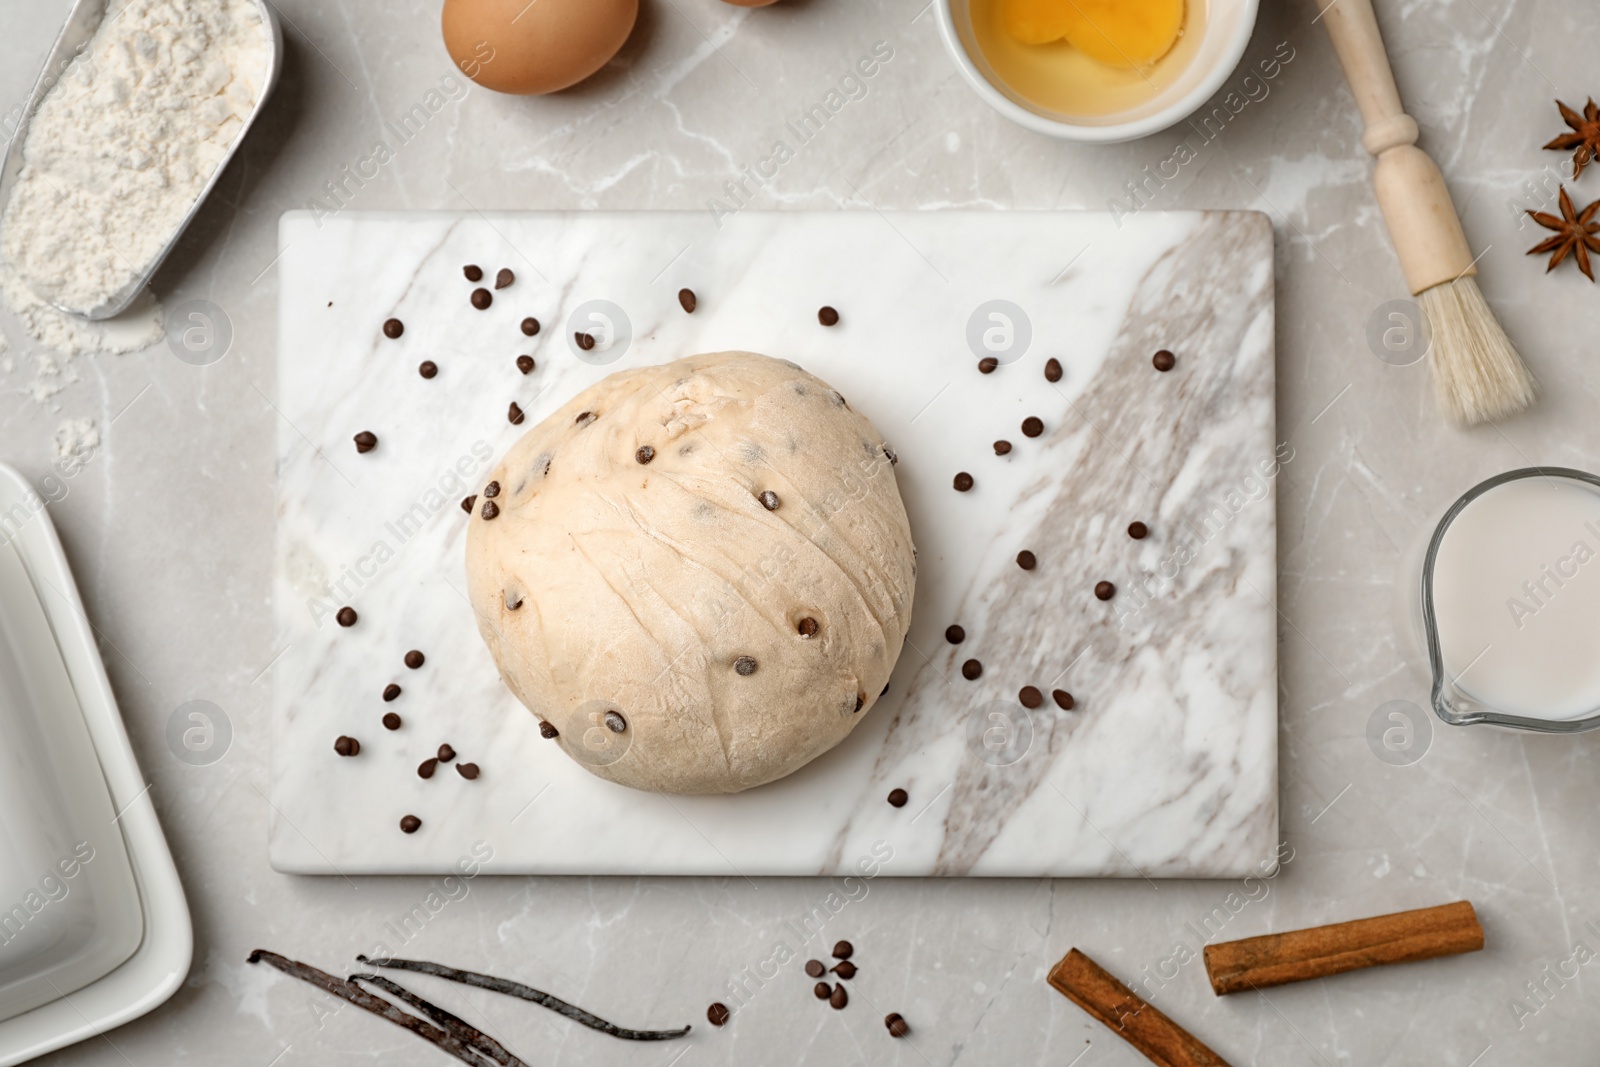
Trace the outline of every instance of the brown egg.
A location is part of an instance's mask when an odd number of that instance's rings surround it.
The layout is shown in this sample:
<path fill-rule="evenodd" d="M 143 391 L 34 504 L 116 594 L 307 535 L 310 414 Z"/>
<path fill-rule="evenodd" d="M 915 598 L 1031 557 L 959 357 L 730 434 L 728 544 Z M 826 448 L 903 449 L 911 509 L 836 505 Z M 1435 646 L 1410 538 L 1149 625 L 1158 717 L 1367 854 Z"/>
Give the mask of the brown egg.
<path fill-rule="evenodd" d="M 637 0 L 445 0 L 441 21 L 445 46 L 460 70 L 480 85 L 500 92 L 529 95 L 549 93 L 564 89 L 592 75 L 617 53 L 631 32 L 639 12 Z"/>

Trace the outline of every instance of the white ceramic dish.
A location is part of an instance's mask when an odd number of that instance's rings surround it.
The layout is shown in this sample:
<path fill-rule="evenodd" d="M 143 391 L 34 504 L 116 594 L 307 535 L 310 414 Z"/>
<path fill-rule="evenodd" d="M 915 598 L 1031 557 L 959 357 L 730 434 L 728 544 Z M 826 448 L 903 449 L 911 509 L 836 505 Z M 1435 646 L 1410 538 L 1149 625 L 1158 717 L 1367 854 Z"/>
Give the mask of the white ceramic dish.
<path fill-rule="evenodd" d="M 1006 87 L 994 73 L 979 47 L 971 24 L 969 0 L 938 0 L 937 6 L 941 35 L 959 70 L 978 95 L 1003 116 L 1032 131 L 1067 140 L 1095 143 L 1115 143 L 1144 137 L 1174 125 L 1192 114 L 1221 87 L 1238 65 L 1253 32 L 1260 0 L 1189 0 L 1209 5 L 1200 48 L 1178 79 L 1152 99 L 1127 111 L 1090 118 L 1064 115 L 1041 108 Z"/>
<path fill-rule="evenodd" d="M 0 544 L 0 1022 L 76 991 L 111 972 L 133 954 L 143 937 L 143 922 L 133 872 L 95 750 L 49 624 L 22 559 L 10 544 Z"/>
<path fill-rule="evenodd" d="M 55 943 L 43 946 L 12 940 L 28 952 L 8 961 L 0 945 L 0 1015 L 22 1010 L 0 1022 L 0 1067 L 16 1064 L 123 1024 L 159 1005 L 175 991 L 189 968 L 193 935 L 182 887 L 155 815 L 147 786 L 134 758 L 70 571 L 41 498 L 18 472 L 0 464 L 0 639 L 9 651 L 0 655 L 0 732 L 31 747 L 9 754 L 0 812 L 1 909 L 10 914 L 20 904 L 28 914 L 25 936 Z M 95 854 L 86 861 L 72 853 L 77 841 L 90 840 Z M 47 699 L 45 715 L 25 715 L 23 703 Z M 41 984 L 64 994 L 36 1004 Z M 79 861 L 72 876 L 59 863 L 69 856 Z M 40 891 L 29 910 L 24 883 Z M 23 785 L 23 768 L 38 781 Z"/>

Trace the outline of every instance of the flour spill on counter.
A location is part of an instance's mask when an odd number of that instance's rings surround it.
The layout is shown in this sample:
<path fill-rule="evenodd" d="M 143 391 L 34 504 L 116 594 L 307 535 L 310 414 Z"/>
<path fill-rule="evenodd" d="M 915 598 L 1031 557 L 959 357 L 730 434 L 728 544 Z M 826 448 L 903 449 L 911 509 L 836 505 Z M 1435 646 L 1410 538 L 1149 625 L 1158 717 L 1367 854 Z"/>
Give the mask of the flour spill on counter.
<path fill-rule="evenodd" d="M 35 344 L 28 346 L 32 361 L 33 379 L 16 390 L 6 381 L 5 390 L 19 392 L 40 405 L 53 406 L 53 398 L 80 378 L 70 363 L 79 356 L 99 354 L 123 354 L 143 350 L 161 339 L 164 333 L 163 308 L 153 297 L 144 294 L 128 310 L 112 319 L 92 322 L 60 312 L 36 295 L 8 265 L 0 265 L 0 295 L 14 318 Z M 0 365 L 7 378 L 16 373 L 22 361 L 8 354 Z M 0 342 L 0 353 L 6 346 Z"/>
<path fill-rule="evenodd" d="M 101 437 L 95 421 L 89 418 L 66 419 L 58 425 L 55 435 L 55 455 L 58 463 L 75 465 L 85 461 L 97 451 L 101 443 Z"/>

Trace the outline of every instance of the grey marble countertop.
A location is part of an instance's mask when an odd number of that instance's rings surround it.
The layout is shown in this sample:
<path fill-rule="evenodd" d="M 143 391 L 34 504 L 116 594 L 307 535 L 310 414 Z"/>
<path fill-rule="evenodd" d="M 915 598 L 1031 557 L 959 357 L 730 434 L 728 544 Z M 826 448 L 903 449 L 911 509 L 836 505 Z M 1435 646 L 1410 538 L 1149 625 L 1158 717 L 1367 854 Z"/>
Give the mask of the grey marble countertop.
<path fill-rule="evenodd" d="M 405 952 L 514 975 L 631 1025 L 699 1024 L 685 1046 L 625 1046 L 531 1007 L 478 994 L 448 1002 L 538 1064 L 1139 1064 L 1141 1058 L 1044 984 L 1047 968 L 1075 944 L 1126 980 L 1149 974 L 1154 1002 L 1235 1063 L 1497 1065 L 1580 1062 L 1600 1037 L 1596 984 L 1583 973 L 1600 939 L 1600 847 L 1593 830 L 1600 737 L 1552 738 L 1435 727 L 1422 759 L 1400 766 L 1376 758 L 1368 723 L 1386 701 L 1426 702 L 1426 681 L 1395 624 L 1399 557 L 1436 511 L 1481 477 L 1528 463 L 1600 466 L 1592 344 L 1600 318 L 1596 288 L 1569 266 L 1550 276 L 1522 251 L 1540 239 L 1515 211 L 1552 203 L 1563 156 L 1538 148 L 1561 128 L 1552 97 L 1578 105 L 1593 90 L 1596 12 L 1580 0 L 1381 4 L 1403 92 L 1463 211 L 1487 295 L 1546 387 L 1538 409 L 1505 425 L 1460 434 L 1436 418 L 1425 365 L 1389 366 L 1365 342 L 1368 316 L 1405 292 L 1369 189 L 1356 114 L 1310 0 L 1266 5 L 1245 62 L 1290 54 L 1271 81 L 1229 81 L 1249 102 L 1210 140 L 1182 127 L 1123 147 L 1057 145 L 1002 122 L 957 78 L 922 1 L 796 0 L 749 12 L 709 0 L 644 0 L 640 26 L 618 60 L 585 86 L 550 101 L 458 93 L 402 144 L 390 126 L 452 72 L 439 41 L 437 3 L 283 3 L 287 67 L 271 107 L 156 284 L 164 307 L 208 299 L 233 325 L 232 350 L 207 368 L 180 362 L 167 348 L 71 361 L 55 397 L 34 399 L 35 347 L 12 319 L 0 383 L 0 456 L 38 481 L 51 474 L 59 425 L 92 418 L 103 442 L 52 508 L 189 894 L 197 936 L 193 972 L 173 1000 L 138 1022 L 54 1055 L 52 1063 L 444 1063 L 440 1054 L 383 1022 L 333 1010 L 314 991 L 243 961 L 259 945 L 338 969 L 411 914 Z M 815 1003 L 797 963 L 781 968 L 722 1032 L 704 1025 L 704 1008 L 836 888 L 825 880 L 480 878 L 446 887 L 426 878 L 301 878 L 272 873 L 266 855 L 274 456 L 275 241 L 279 214 L 305 206 L 386 140 L 394 156 L 348 198 L 351 208 L 705 208 L 881 40 L 894 58 L 750 200 L 758 208 L 1104 208 L 1135 182 L 1148 209 L 1226 207 L 1267 211 L 1277 232 L 1279 435 L 1294 455 L 1278 476 L 1282 821 L 1287 863 L 1262 882 L 870 880 L 829 919 L 823 936 L 854 940 L 862 971 L 843 1013 Z M 1259 933 L 1464 898 L 1477 904 L 1489 938 L 1485 953 L 1217 1000 L 1197 963 L 1170 964 L 1177 942 Z M 9 3 L 0 46 L 0 110 L 20 104 L 67 5 Z M 232 723 L 232 747 L 206 767 L 180 762 L 166 744 L 168 717 L 189 700 L 212 701 Z M 890 1042 L 879 1020 L 892 1009 L 912 1022 L 911 1041 Z M 1600 196 L 1600 174 L 1576 185 L 1580 203 Z M 1186 136 L 1194 158 L 1169 163 Z"/>

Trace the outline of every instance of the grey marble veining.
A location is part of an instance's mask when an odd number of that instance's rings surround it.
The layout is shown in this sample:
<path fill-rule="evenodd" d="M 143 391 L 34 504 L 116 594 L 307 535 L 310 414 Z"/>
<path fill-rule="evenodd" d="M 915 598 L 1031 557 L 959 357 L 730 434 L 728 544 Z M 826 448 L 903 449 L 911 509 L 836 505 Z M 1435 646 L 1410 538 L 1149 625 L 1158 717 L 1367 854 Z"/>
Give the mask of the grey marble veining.
<path fill-rule="evenodd" d="M 1272 234 L 1263 215 L 1153 213 L 1121 222 L 1096 214 L 747 213 L 717 221 L 704 214 L 286 216 L 281 232 L 279 505 L 272 858 L 277 869 L 307 873 L 447 872 L 475 840 L 492 841 L 497 873 L 844 874 L 882 841 L 895 850 L 895 875 L 1243 876 L 1276 847 L 1276 662 L 1273 645 L 1274 460 Z M 494 455 L 582 387 L 619 368 L 729 347 L 791 358 L 839 388 L 892 442 L 922 564 L 912 631 L 889 688 L 845 743 L 785 780 L 732 797 L 665 797 L 596 780 L 537 734 L 536 721 L 500 684 L 463 597 L 461 497 L 478 490 Z M 469 784 L 445 766 L 425 781 L 413 770 L 444 741 L 485 772 Z M 470 306 L 466 264 L 517 275 L 484 311 Z M 359 429 L 377 433 L 378 448 L 358 456 L 350 440 Z M 355 759 L 333 753 L 340 734 L 361 741 Z M 1160 348 L 1180 353 L 1169 374 L 1151 365 Z M 1025 684 L 1047 695 L 1031 712 L 1018 701 Z M 1107 603 L 1091 592 L 1105 578 L 1124 590 Z M 1005 363 L 985 376 L 976 364 L 991 349 Z M 816 322 L 824 303 L 844 316 L 832 329 Z M 411 647 L 429 656 L 420 671 L 400 664 Z M 593 330 L 601 346 L 585 353 L 572 338 Z M 950 488 L 957 470 L 976 478 L 970 493 Z M 978 680 L 960 675 L 969 656 L 986 664 Z M 913 799 L 899 810 L 883 800 L 897 786 Z M 694 315 L 678 307 L 683 286 L 699 297 Z M 942 637 L 951 622 L 968 631 L 958 648 Z M 378 329 L 392 315 L 406 325 L 396 340 Z M 332 618 L 346 604 L 360 616 L 350 629 Z M 1075 694 L 1070 712 L 1048 698 L 1055 688 Z M 403 716 L 399 732 L 378 726 L 383 711 Z M 1031 572 L 1012 562 L 1026 548 L 1040 560 Z M 521 429 L 506 422 L 513 400 L 527 413 Z M 398 831 L 403 814 L 423 819 L 416 835 Z M 1141 542 L 1124 532 L 1137 519 L 1153 531 Z M 1020 426 L 1030 415 L 1048 429 L 1033 439 Z M 1057 384 L 1043 375 L 1051 357 L 1065 368 Z M 514 355 L 533 355 L 537 369 L 520 374 Z M 414 368 L 426 358 L 439 367 L 427 381 Z M 518 325 L 530 315 L 543 325 L 531 338 Z M 391 703 L 378 696 L 390 682 L 405 690 Z M 992 300 L 1014 306 L 991 320 Z"/>

